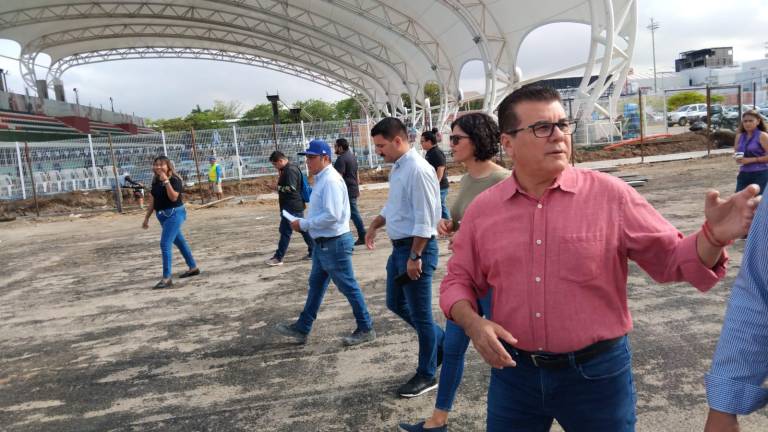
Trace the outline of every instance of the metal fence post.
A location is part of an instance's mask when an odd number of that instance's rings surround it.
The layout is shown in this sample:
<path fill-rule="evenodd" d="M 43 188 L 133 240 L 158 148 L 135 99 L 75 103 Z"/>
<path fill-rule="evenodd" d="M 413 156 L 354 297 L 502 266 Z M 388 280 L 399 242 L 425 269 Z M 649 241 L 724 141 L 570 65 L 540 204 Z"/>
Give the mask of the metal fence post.
<path fill-rule="evenodd" d="M 18 166 L 20 184 L 22 192 L 22 199 L 27 199 L 25 185 L 23 165 L 21 155 L 20 149 L 19 142 L 16 142 L 16 150 Z"/>
<path fill-rule="evenodd" d="M 191 132 L 191 141 L 193 157 L 195 163 L 197 179 L 198 187 L 198 191 L 200 195 L 201 204 L 204 204 L 204 198 L 202 188 L 202 183 L 201 179 L 199 163 L 196 146 L 195 130 L 192 127 Z"/>
<path fill-rule="evenodd" d="M 164 156 L 168 157 L 168 154 L 166 140 L 165 134 L 163 130 L 161 130 L 161 138 L 163 147 L 164 155 Z"/>
<path fill-rule="evenodd" d="M 353 122 L 350 114 L 349 121 L 350 136 L 353 153 L 357 154 L 355 147 L 355 141 L 354 134 L 355 136 L 355 131 L 353 127 Z M 335 144 L 330 144 L 333 145 Z"/>
<path fill-rule="evenodd" d="M 302 139 L 302 148 L 306 148 L 307 144 L 308 146 L 308 140 L 307 142 L 305 131 L 304 124 L 303 120 L 300 119 L 300 128 Z M 308 167 L 306 163 L 306 158 L 303 160 L 305 161 L 304 166 L 306 172 L 309 173 Z"/>
<path fill-rule="evenodd" d="M 643 94 L 642 89 L 638 89 L 638 95 L 639 99 L 638 104 L 640 125 L 640 141 L 641 163 L 644 163 L 644 149 L 645 145 L 644 141 L 645 127 L 644 129 L 645 123 L 645 112 L 643 100 Z"/>
<path fill-rule="evenodd" d="M 113 174 L 115 182 L 115 188 L 114 190 L 116 195 L 115 198 L 116 209 L 119 213 L 123 213 L 122 202 L 122 191 L 119 182 L 117 166 L 113 145 L 111 137 L 111 134 L 107 134 L 108 142 L 110 150 L 113 170 Z"/>
<path fill-rule="evenodd" d="M 40 217 L 39 206 L 36 191 L 36 186 L 34 180 L 32 165 L 29 149 L 28 143 L 29 142 L 25 141 L 25 154 L 31 183 L 36 212 L 37 217 Z"/>
<path fill-rule="evenodd" d="M 373 152 L 371 144 L 371 138 L 368 132 L 369 132 L 371 128 L 370 119 L 368 112 L 366 112 L 366 130 L 367 138 L 368 156 L 369 168 L 373 169 Z"/>
<path fill-rule="evenodd" d="M 92 135 L 88 133 L 88 140 L 90 152 L 90 156 L 92 165 L 92 169 L 94 181 L 94 188 L 98 188 L 101 187 L 101 180 L 98 176 L 95 159 L 94 153 L 94 149 L 92 139 Z"/>
<path fill-rule="evenodd" d="M 665 89 L 664 88 L 663 92 L 664 118 L 663 120 L 665 125 L 665 133 L 669 135 L 668 109 L 667 111 L 667 93 Z"/>
<path fill-rule="evenodd" d="M 237 133 L 236 126 L 234 125 L 232 126 L 233 134 L 233 141 L 235 152 L 236 159 L 235 163 L 237 167 L 238 183 L 238 192 L 241 197 L 242 195 L 241 187 L 242 177 L 242 167 L 239 153 Z"/>

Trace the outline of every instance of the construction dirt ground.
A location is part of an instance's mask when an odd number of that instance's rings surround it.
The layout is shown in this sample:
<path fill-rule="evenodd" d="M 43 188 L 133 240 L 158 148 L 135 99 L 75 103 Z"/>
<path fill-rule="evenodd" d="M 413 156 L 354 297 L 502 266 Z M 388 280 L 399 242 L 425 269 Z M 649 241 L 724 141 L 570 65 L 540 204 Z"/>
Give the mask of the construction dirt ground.
<path fill-rule="evenodd" d="M 274 251 L 277 241 L 278 210 L 275 200 L 233 200 L 209 209 L 190 209 L 184 231 L 202 271 L 202 276 L 176 280 L 175 289 L 156 291 L 150 289 L 160 278 L 159 224 L 153 217 L 149 231 L 141 229 L 142 213 L 135 209 L 126 214 L 92 213 L 36 219 L 26 216 L 0 225 L 0 431 L 54 431 L 396 431 L 398 421 L 418 421 L 432 412 L 434 392 L 414 399 L 398 399 L 394 390 L 415 372 L 417 343 L 415 332 L 385 307 L 385 263 L 391 249 L 383 231 L 373 252 L 358 246 L 352 259 L 379 337 L 372 343 L 350 348 L 343 347 L 340 338 L 353 330 L 355 324 L 347 300 L 331 285 L 306 346 L 289 345 L 273 329 L 278 322 L 296 318 L 305 301 L 310 262 L 301 260 L 307 249 L 295 235 L 283 266 L 270 268 L 263 263 Z M 638 432 L 702 431 L 707 409 L 703 380 L 717 342 L 729 292 L 740 266 L 744 241 L 731 246 L 728 276 L 707 294 L 683 283 L 659 285 L 632 263 L 627 291 L 635 326 L 630 335 L 637 392 Z M 685 234 L 695 232 L 703 221 L 704 191 L 713 187 L 728 196 L 734 190 L 737 167 L 729 156 L 625 167 L 613 174 L 638 174 L 649 180 L 638 190 L 668 219 Z M 489 368 L 472 347 L 467 354 L 465 374 L 450 420 L 451 431 L 483 431 Z M 358 204 L 368 224 L 386 200 L 387 189 L 364 191 Z M 450 256 L 445 239 L 440 241 L 440 263 L 433 282 L 434 315 L 441 324 L 446 320 L 438 308 L 436 294 Z M 741 419 L 744 431 L 768 431 L 768 412 L 763 411 Z M 185 270 L 179 254 L 174 249 L 174 274 Z M 456 195 L 453 185 L 449 201 Z"/>

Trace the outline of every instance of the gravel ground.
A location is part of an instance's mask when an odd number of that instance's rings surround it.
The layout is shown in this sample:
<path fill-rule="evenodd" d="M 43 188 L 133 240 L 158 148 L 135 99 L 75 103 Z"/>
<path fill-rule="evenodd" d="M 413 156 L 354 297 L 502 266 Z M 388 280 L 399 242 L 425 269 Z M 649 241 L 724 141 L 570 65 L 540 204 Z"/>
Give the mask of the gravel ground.
<path fill-rule="evenodd" d="M 399 420 L 416 420 L 430 413 L 435 393 L 411 400 L 398 399 L 394 392 L 415 370 L 416 334 L 385 308 L 385 262 L 389 252 L 382 232 L 377 250 L 356 249 L 354 265 L 375 322 L 378 339 L 372 344 L 344 349 L 339 339 L 355 326 L 347 301 L 331 286 L 308 344 L 301 348 L 284 343 L 272 329 L 277 322 L 296 317 L 304 303 L 309 263 L 300 259 L 306 251 L 301 241 L 294 237 L 284 267 L 268 267 L 263 264 L 276 247 L 278 214 L 274 201 L 264 201 L 191 211 L 184 230 L 203 272 L 200 277 L 178 281 L 176 289 L 158 292 L 149 289 L 160 277 L 159 226 L 153 219 L 150 231 L 141 230 L 141 214 L 98 214 L 70 218 L 22 219 L 0 225 L 0 427 L 4 431 L 93 431 L 118 430 L 147 431 L 394 431 Z M 743 245 L 741 241 L 733 246 L 727 279 L 705 295 L 685 284 L 658 285 L 632 264 L 629 279 L 629 299 L 636 326 L 631 338 L 638 395 L 638 431 L 702 431 L 706 410 L 703 382 L 719 332 L 729 289 L 738 270 Z M 619 173 L 645 175 L 650 182 L 639 190 L 683 233 L 693 232 L 702 223 L 703 192 L 712 186 L 728 194 L 735 186 L 736 167 L 729 157 L 625 167 Z M 472 431 L 484 429 L 486 389 L 489 370 L 472 348 L 451 421 L 451 431 Z M 366 191 L 359 203 L 368 222 L 383 204 L 387 191 Z M 766 411 L 742 419 L 745 431 L 768 431 Z M 436 291 L 448 260 L 446 243 L 441 242 L 441 262 L 432 288 Z M 184 270 L 180 256 L 175 252 L 175 274 Z M 435 316 L 443 323 L 435 295 Z"/>

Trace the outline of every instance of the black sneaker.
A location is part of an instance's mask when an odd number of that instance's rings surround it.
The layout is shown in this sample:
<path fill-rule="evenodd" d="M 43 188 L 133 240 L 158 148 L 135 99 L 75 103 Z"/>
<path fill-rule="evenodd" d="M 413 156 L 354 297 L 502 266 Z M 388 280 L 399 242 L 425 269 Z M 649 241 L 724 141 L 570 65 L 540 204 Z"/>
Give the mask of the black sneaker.
<path fill-rule="evenodd" d="M 199 268 L 195 268 L 194 270 L 188 270 L 183 273 L 178 277 L 180 278 L 186 278 L 195 276 L 200 275 L 200 271 Z"/>
<path fill-rule="evenodd" d="M 400 397 L 409 398 L 419 396 L 429 391 L 436 389 L 438 385 L 436 378 L 426 378 L 417 373 L 406 383 L 398 388 L 397 392 Z"/>
<path fill-rule="evenodd" d="M 372 327 L 369 331 L 364 331 L 357 329 L 350 335 L 342 338 L 342 341 L 345 346 L 353 346 L 368 342 L 371 342 L 375 340 L 376 334 Z"/>
<path fill-rule="evenodd" d="M 169 279 L 167 282 L 163 280 L 162 280 L 155 285 L 152 289 L 156 290 L 159 289 L 169 289 L 173 287 L 173 281 Z"/>
<path fill-rule="evenodd" d="M 290 338 L 294 343 L 301 345 L 306 344 L 307 338 L 307 334 L 300 332 L 296 327 L 295 323 L 289 323 L 285 322 L 283 323 L 279 323 L 276 327 L 277 332 L 286 337 Z"/>
<path fill-rule="evenodd" d="M 365 238 L 364 240 L 365 234 L 362 235 L 362 236 L 358 238 L 356 242 L 355 241 L 354 246 L 365 245 Z"/>

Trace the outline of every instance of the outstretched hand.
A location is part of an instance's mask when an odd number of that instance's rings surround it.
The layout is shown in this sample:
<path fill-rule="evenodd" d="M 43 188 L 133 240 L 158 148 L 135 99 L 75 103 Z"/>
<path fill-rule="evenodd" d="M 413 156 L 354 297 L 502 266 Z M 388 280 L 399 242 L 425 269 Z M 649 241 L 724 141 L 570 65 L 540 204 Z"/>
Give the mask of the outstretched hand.
<path fill-rule="evenodd" d="M 707 191 L 705 202 L 705 217 L 717 241 L 725 242 L 744 237 L 748 232 L 753 218 L 761 198 L 758 194 L 760 190 L 759 186 L 752 184 L 743 190 L 731 196 L 727 200 L 721 199 L 718 191 L 713 190 Z"/>

